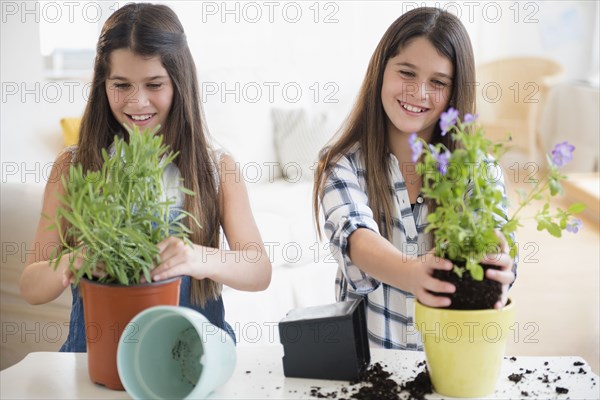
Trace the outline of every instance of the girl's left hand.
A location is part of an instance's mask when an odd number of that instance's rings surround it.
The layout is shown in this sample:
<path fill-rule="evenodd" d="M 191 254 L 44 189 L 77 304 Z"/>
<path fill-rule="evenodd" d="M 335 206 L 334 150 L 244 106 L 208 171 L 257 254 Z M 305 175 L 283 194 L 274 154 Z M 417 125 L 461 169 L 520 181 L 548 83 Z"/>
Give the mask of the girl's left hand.
<path fill-rule="evenodd" d="M 160 264 L 150 272 L 154 282 L 178 276 L 187 275 L 199 279 L 203 279 L 207 277 L 207 271 L 205 270 L 206 262 L 202 262 L 203 247 L 194 244 L 190 246 L 184 243 L 181 239 L 173 237 L 169 237 L 157 244 L 160 252 Z"/>
<path fill-rule="evenodd" d="M 499 249 L 499 253 L 493 254 L 488 254 L 483 261 L 486 264 L 494 265 L 500 267 L 500 270 L 492 269 L 488 269 L 486 272 L 486 277 L 491 280 L 494 280 L 502 284 L 502 293 L 501 298 L 494 306 L 495 309 L 501 309 L 508 302 L 508 290 L 509 286 L 515 279 L 515 275 L 513 271 L 513 259 L 509 254 L 509 248 L 506 239 L 500 231 L 495 231 L 500 240 Z"/>

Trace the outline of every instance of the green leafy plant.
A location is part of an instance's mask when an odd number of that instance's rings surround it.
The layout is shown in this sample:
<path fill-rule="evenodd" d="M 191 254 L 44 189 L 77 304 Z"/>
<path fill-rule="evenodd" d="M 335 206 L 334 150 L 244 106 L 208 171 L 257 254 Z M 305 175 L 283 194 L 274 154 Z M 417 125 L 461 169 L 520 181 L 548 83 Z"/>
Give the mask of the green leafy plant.
<path fill-rule="evenodd" d="M 451 108 L 441 116 L 440 124 L 442 135 L 451 134 L 451 139 L 458 145 L 452 153 L 443 144 L 429 145 L 414 133 L 409 137 L 413 160 L 417 165 L 417 171 L 423 178 L 422 191 L 425 197 L 435 202 L 434 210 L 428 214 L 426 232 L 434 231 L 436 256 L 455 261 L 454 272 L 461 277 L 467 271 L 475 281 L 483 280 L 484 272 L 481 263 L 487 253 L 496 253 L 500 240 L 495 230 L 498 230 L 506 237 L 511 256 L 515 257 L 517 249 L 513 234 L 520 225 L 520 212 L 534 200 L 543 200 L 543 205 L 535 215 L 538 230 L 545 230 L 555 237 L 560 237 L 563 229 L 575 233 L 581 226 L 581 220 L 570 217 L 586 208 L 580 202 L 565 209 L 550 210 L 549 197 L 562 193 L 561 180 L 567 178 L 558 169 L 572 159 L 574 147 L 566 142 L 556 145 L 551 155 L 547 155 L 548 172 L 544 178 L 536 180 L 529 192 L 519 191 L 519 205 L 506 222 L 504 210 L 509 206 L 505 203 L 501 180 L 501 169 L 497 161 L 506 150 L 504 144 L 492 142 L 485 137 L 483 129 L 476 122 L 477 115 L 466 114 L 462 122 L 458 117 L 459 112 Z"/>
<path fill-rule="evenodd" d="M 126 126 L 129 142 L 115 135 L 114 144 L 114 155 L 109 155 L 106 150 L 102 150 L 103 164 L 101 170 L 84 172 L 81 164 L 71 164 L 68 178 L 63 176 L 62 183 L 66 193 L 60 198 L 61 206 L 58 210 L 54 224 L 49 228 L 58 230 L 62 249 L 54 253 L 51 261 L 55 269 L 63 256 L 69 256 L 69 267 L 74 274 L 74 283 L 77 284 L 82 277 L 95 278 L 104 283 L 116 283 L 127 285 L 140 283 L 142 278 L 151 283 L 150 272 L 159 261 L 158 243 L 169 236 L 181 238 L 189 244 L 189 228 L 181 221 L 186 217 L 199 224 L 189 213 L 178 209 L 175 217 L 170 216 L 171 207 L 175 201 L 166 197 L 162 180 L 165 168 L 177 157 L 178 153 L 172 153 L 163 142 L 163 137 L 155 134 L 160 127 L 141 132 L 137 126 L 132 129 Z M 177 189 L 190 196 L 194 193 L 180 185 Z M 83 260 L 79 269 L 75 267 L 77 257 Z"/>

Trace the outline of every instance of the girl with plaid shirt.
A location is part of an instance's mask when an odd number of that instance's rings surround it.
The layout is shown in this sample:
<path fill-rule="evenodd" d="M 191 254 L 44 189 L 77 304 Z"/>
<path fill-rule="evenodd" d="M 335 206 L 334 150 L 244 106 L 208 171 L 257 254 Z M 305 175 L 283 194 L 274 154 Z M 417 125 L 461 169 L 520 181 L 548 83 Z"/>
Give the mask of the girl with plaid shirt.
<path fill-rule="evenodd" d="M 433 256 L 431 233 L 424 233 L 429 205 L 420 194 L 422 180 L 415 170 L 408 139 L 413 131 L 429 143 L 443 143 L 452 151 L 454 147 L 448 135 L 442 137 L 439 123 L 441 114 L 452 106 L 466 114 L 475 112 L 475 72 L 473 52 L 468 34 L 458 18 L 439 9 L 423 7 L 412 10 L 404 14 L 389 27 L 373 54 L 356 103 L 344 126 L 331 144 L 322 151 L 315 177 L 314 207 L 318 226 L 320 208 L 325 216 L 324 229 L 339 267 L 336 282 L 337 301 L 360 298 L 365 300 L 369 338 L 372 346 L 399 349 L 421 349 L 421 343 L 413 322 L 414 300 L 431 307 L 447 307 L 451 299 L 431 293 L 451 293 L 456 290 L 453 284 L 433 278 L 433 270 L 452 270 L 452 262 Z M 515 278 L 512 259 L 505 253 L 488 261 L 501 269 L 486 271 L 486 277 L 502 283 L 504 294 Z M 502 308 L 505 294 L 495 307 Z"/>

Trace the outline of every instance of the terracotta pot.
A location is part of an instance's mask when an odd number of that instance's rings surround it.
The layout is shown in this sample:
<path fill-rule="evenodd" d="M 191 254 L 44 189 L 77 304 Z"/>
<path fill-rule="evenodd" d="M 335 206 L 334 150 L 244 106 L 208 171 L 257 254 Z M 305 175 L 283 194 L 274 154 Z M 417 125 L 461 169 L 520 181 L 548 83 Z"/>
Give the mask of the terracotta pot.
<path fill-rule="evenodd" d="M 102 284 L 84 279 L 80 280 L 80 291 L 83 301 L 87 343 L 89 377 L 93 382 L 114 390 L 125 390 L 120 380 L 117 367 L 117 348 L 121 335 L 135 335 L 135 326 L 128 324 L 137 314 L 148 308 L 159 305 L 178 305 L 181 277 L 159 282 L 128 286 L 113 284 Z"/>

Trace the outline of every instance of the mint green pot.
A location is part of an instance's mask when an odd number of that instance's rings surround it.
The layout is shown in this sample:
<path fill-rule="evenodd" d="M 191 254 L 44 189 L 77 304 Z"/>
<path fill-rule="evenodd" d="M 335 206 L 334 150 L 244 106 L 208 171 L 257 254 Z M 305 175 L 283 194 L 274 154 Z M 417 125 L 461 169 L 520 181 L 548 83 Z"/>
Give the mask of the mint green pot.
<path fill-rule="evenodd" d="M 198 399 L 205 398 L 215 389 L 227 382 L 235 370 L 236 358 L 235 345 L 231 337 L 224 331 L 209 322 L 203 315 L 192 309 L 173 306 L 157 306 L 145 310 L 134 317 L 121 336 L 117 352 L 117 366 L 120 378 L 127 393 L 135 399 Z"/>

